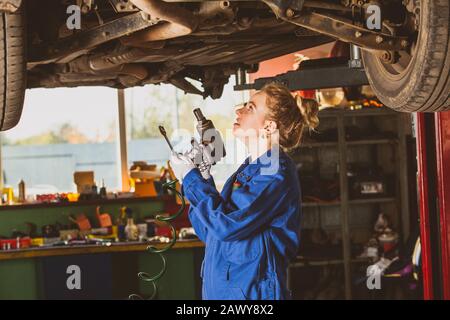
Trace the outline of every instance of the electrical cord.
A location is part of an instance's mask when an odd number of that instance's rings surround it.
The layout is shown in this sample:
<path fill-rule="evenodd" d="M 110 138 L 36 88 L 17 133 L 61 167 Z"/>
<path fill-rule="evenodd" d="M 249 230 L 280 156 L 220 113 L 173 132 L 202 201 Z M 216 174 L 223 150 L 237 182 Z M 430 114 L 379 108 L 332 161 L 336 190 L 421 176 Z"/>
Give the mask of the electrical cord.
<path fill-rule="evenodd" d="M 171 222 L 179 217 L 183 213 L 186 206 L 184 197 L 176 188 L 176 183 L 179 181 L 175 179 L 164 184 L 163 185 L 163 189 L 167 189 L 173 191 L 175 195 L 179 197 L 181 201 L 181 206 L 179 210 L 174 214 L 170 216 L 166 217 L 158 214 L 155 218 L 157 221 L 165 223 L 171 230 L 172 234 L 172 239 L 170 243 L 166 246 L 159 249 L 154 246 L 150 245 L 145 249 L 150 253 L 159 255 L 162 261 L 162 267 L 160 272 L 153 276 L 148 273 L 144 272 L 139 272 L 138 277 L 143 281 L 152 283 L 153 289 L 153 294 L 146 300 L 152 300 L 156 297 L 157 293 L 157 286 L 156 282 L 163 276 L 166 271 L 167 267 L 167 262 L 165 256 L 162 254 L 174 246 L 176 242 L 176 231 Z M 144 298 L 137 294 L 131 294 L 129 297 L 130 300 L 144 300 Z"/>

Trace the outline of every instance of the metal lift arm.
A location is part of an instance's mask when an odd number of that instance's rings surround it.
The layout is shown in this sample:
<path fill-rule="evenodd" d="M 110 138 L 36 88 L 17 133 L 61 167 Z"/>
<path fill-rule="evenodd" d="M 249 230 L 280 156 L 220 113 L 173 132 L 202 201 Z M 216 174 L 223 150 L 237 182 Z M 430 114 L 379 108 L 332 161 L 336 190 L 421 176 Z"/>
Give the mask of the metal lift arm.
<path fill-rule="evenodd" d="M 358 67 L 354 68 L 349 66 L 349 62 L 347 58 L 327 58 L 323 59 L 307 60 L 302 63 L 299 70 L 291 71 L 271 77 L 260 78 L 255 80 L 254 83 L 249 84 L 245 83 L 245 77 L 240 76 L 238 81 L 234 88 L 236 90 L 259 90 L 266 84 L 272 82 L 282 83 L 291 90 L 305 90 L 355 86 L 368 85 L 369 83 L 363 67 Z"/>

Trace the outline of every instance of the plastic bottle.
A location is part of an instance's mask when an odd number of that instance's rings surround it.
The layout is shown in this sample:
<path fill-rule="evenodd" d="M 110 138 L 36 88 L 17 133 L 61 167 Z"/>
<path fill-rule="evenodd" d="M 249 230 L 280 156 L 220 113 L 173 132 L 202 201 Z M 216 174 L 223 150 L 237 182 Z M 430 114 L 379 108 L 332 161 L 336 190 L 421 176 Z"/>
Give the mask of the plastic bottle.
<path fill-rule="evenodd" d="M 125 232 L 127 240 L 130 241 L 137 241 L 138 239 L 139 234 L 137 226 L 134 223 L 134 222 L 131 209 L 127 208 L 126 210 L 127 216 L 127 224 L 125 228 Z"/>

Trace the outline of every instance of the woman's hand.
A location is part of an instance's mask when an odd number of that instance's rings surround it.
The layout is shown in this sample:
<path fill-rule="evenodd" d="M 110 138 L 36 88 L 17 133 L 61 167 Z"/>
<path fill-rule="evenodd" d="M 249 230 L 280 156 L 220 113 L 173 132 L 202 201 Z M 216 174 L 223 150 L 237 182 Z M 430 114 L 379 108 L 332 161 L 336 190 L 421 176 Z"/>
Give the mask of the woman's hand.
<path fill-rule="evenodd" d="M 200 151 L 202 154 L 202 161 L 200 165 L 199 164 L 199 169 L 203 178 L 207 180 L 211 177 L 210 171 L 212 164 L 213 161 L 210 152 L 208 148 L 202 144 L 200 144 L 199 147 Z"/>
<path fill-rule="evenodd" d="M 194 164 L 196 164 L 203 178 L 207 180 L 211 177 L 210 171 L 212 164 L 213 160 L 210 154 L 210 150 L 206 146 L 202 144 L 198 144 L 198 142 L 194 139 L 192 139 L 192 147 L 191 151 L 187 155 L 192 159 L 194 159 Z"/>
<path fill-rule="evenodd" d="M 187 154 L 179 154 L 173 151 L 170 160 L 170 164 L 172 168 L 177 179 L 178 179 L 181 183 L 184 178 L 190 171 L 196 167 L 193 162 L 189 157 Z"/>

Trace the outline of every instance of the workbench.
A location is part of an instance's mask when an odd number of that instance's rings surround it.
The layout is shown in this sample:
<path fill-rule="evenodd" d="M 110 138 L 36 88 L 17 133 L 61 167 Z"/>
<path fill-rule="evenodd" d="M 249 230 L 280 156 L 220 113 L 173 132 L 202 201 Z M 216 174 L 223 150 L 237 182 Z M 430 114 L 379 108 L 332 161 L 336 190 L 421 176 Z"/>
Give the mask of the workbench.
<path fill-rule="evenodd" d="M 119 243 L 112 243 L 111 246 L 99 245 L 79 245 L 59 247 L 44 247 L 46 248 L 35 247 L 24 249 L 4 251 L 0 251 L 0 261 L 48 257 L 73 255 L 82 254 L 109 253 L 132 252 L 143 252 L 150 245 L 159 249 L 164 247 L 168 244 L 152 242 L 123 242 Z M 204 243 L 198 240 L 189 240 L 184 241 L 177 240 L 177 243 L 170 249 L 185 249 L 204 248 Z"/>
<path fill-rule="evenodd" d="M 150 243 L 132 242 L 113 243 L 109 246 L 93 245 L 35 248 L 0 251 L 0 299 L 127 299 L 130 294 L 136 293 L 145 298 L 151 296 L 153 291 L 152 285 L 139 279 L 137 273 L 143 271 L 155 276 L 161 269 L 162 262 L 160 257 L 145 250 Z M 37 225 L 39 231 L 43 225 L 56 222 L 67 223 L 69 214 L 85 213 L 93 221 L 96 206 L 101 204 L 102 212 L 109 212 L 113 220 L 119 215 L 121 207 L 125 205 L 133 210 L 136 219 L 151 215 L 173 211 L 177 207 L 172 197 L 164 196 L 163 197 L 84 201 L 72 203 L 36 204 L 5 206 L 0 206 L 0 234 L 7 235 L 14 229 L 24 231 L 25 222 L 31 222 Z M 164 254 L 167 261 L 167 270 L 158 283 L 157 299 L 201 299 L 200 267 L 204 252 L 204 244 L 198 240 L 178 241 L 174 247 Z M 79 266 L 81 271 L 81 290 L 68 290 L 66 282 L 70 275 L 68 267 L 73 265 Z M 157 247 L 167 246 L 165 243 L 151 243 Z"/>

